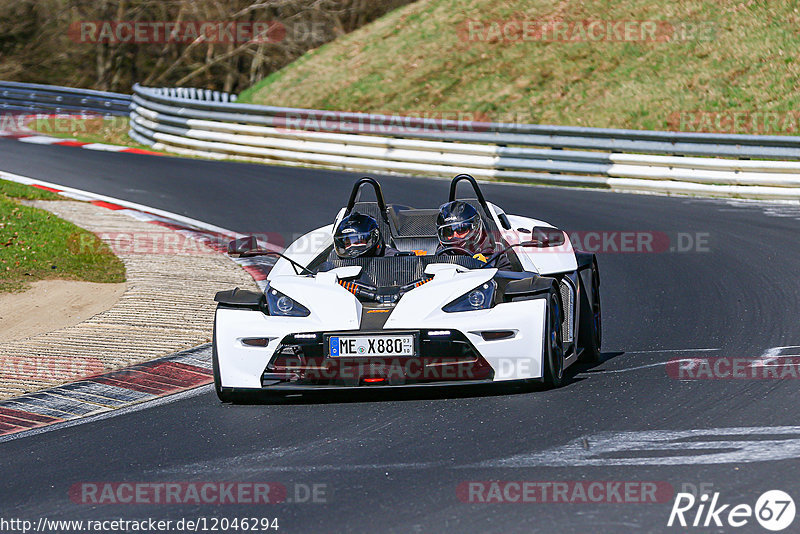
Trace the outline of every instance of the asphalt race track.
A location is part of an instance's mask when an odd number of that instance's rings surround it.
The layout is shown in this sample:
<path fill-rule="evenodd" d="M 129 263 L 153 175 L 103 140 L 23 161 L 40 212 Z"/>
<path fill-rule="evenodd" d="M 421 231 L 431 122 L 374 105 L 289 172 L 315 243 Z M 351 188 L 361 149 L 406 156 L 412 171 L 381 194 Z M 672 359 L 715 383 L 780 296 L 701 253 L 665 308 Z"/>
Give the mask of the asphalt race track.
<path fill-rule="evenodd" d="M 687 529 L 667 528 L 673 498 L 657 503 L 463 503 L 457 495 L 459 484 L 472 481 L 652 481 L 669 483 L 677 493 L 684 484 L 712 486 L 722 502 L 753 504 L 765 490 L 779 489 L 800 496 L 800 427 L 773 429 L 799 425 L 797 381 L 764 379 L 679 381 L 667 375 L 663 363 L 670 359 L 714 356 L 755 358 L 793 351 L 771 347 L 800 345 L 798 267 L 800 263 L 800 210 L 721 201 L 609 193 L 600 191 L 486 184 L 485 197 L 508 211 L 546 220 L 571 232 L 664 232 L 678 247 L 678 233 L 702 238 L 700 250 L 600 254 L 605 361 L 591 368 L 579 366 L 569 384 L 557 390 L 453 390 L 377 396 L 372 392 L 324 397 L 292 398 L 269 405 L 220 405 L 213 391 L 110 418 L 0 443 L 0 506 L 3 516 L 58 519 L 278 517 L 281 532 L 627 532 L 681 532 Z M 347 198 L 354 174 L 296 168 L 100 152 L 0 140 L 0 169 L 168 210 L 241 232 L 296 234 L 330 222 Z M 74 503 L 67 492 L 75 483 L 90 482 L 258 481 L 284 484 L 292 501 L 302 500 L 305 486 L 326 484 L 324 502 L 291 502 L 267 505 L 95 505 Z M 415 178 L 381 177 L 387 202 L 434 208 L 446 200 L 448 182 Z M 625 440 L 648 431 L 668 431 L 659 438 L 674 444 L 669 450 L 625 450 Z M 587 460 L 600 436 L 612 447 L 597 460 Z M 753 519 L 738 532 L 764 532 Z M 730 531 L 726 528 L 687 528 L 691 532 Z M 714 442 L 706 449 L 691 449 L 697 441 Z"/>

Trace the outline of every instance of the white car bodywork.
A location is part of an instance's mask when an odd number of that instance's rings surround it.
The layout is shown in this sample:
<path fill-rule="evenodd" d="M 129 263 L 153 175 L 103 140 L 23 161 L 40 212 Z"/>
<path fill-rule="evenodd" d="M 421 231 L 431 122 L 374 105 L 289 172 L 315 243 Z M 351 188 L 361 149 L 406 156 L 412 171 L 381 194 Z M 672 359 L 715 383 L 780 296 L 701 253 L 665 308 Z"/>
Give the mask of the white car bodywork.
<path fill-rule="evenodd" d="M 493 381 L 543 378 L 544 370 L 547 300 L 543 298 L 498 303 L 491 308 L 459 312 L 443 312 L 444 306 L 493 278 L 498 269 L 491 268 L 471 270 L 449 263 L 432 263 L 425 269 L 426 274 L 433 275 L 432 280 L 404 294 L 396 304 L 382 328 L 387 331 L 412 331 L 422 329 L 442 329 L 462 333 L 494 371 Z M 298 274 L 290 262 L 281 257 L 268 275 L 268 285 L 308 308 L 310 315 L 305 317 L 271 316 L 259 310 L 221 307 L 217 310 L 215 324 L 215 348 L 221 388 L 262 389 L 261 377 L 285 336 L 301 333 L 359 332 L 362 318 L 362 305 L 355 295 L 339 284 L 339 278 L 353 277 L 353 267 L 346 267 L 318 273 L 314 276 Z M 547 248 L 516 248 L 515 252 L 525 272 L 547 275 L 576 272 L 578 261 L 567 237 L 562 246 Z M 507 244 L 529 241 L 533 226 L 555 228 L 540 220 L 505 214 L 498 206 L 487 203 L 490 213 Z M 284 254 L 302 265 L 307 265 L 331 245 L 334 225 L 329 225 L 305 234 L 285 250 Z M 578 339 L 579 284 L 569 283 L 574 301 L 565 313 L 571 313 L 570 330 L 563 336 L 573 341 Z M 513 337 L 486 341 L 481 332 L 498 330 L 514 331 Z M 245 338 L 266 338 L 267 346 L 248 346 L 241 341 Z M 576 361 L 577 343 L 573 343 L 573 352 L 566 357 L 564 368 Z M 510 229 L 503 229 L 502 218 L 510 222 Z M 335 217 L 337 223 L 343 215 L 343 210 Z"/>

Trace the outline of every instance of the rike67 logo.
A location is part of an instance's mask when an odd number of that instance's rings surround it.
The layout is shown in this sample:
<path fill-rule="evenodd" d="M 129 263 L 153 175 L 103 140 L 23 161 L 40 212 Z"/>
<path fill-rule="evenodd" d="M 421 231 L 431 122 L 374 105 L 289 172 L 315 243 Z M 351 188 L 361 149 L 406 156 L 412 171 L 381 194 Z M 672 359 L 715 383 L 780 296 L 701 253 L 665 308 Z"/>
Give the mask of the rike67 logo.
<path fill-rule="evenodd" d="M 710 499 L 708 494 L 704 494 L 697 498 L 692 493 L 678 493 L 675 498 L 667 526 L 696 527 L 704 528 L 729 526 L 736 528 L 746 525 L 754 519 L 764 528 L 771 531 L 782 531 L 791 525 L 796 515 L 795 504 L 791 496 L 780 490 L 771 490 L 762 494 L 756 501 L 754 507 L 744 503 L 735 505 L 720 502 L 720 493 L 716 491 Z"/>

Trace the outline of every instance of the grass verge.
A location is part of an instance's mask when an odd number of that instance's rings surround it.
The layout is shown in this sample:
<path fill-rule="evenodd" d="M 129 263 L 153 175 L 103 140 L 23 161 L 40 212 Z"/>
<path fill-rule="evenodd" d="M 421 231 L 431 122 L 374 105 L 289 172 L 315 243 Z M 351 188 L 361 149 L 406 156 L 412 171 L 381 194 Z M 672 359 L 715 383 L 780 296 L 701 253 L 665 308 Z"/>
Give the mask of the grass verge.
<path fill-rule="evenodd" d="M 691 0 L 667 3 L 644 0 L 566 0 L 558 2 L 539 0 L 421 0 L 394 11 L 372 23 L 311 52 L 245 91 L 238 100 L 257 104 L 350 111 L 406 113 L 416 115 L 470 111 L 498 121 L 618 128 L 721 131 L 727 133 L 800 134 L 800 93 L 796 89 L 800 66 L 796 51 L 800 46 L 800 10 L 795 3 Z M 670 40 L 618 39 L 613 30 L 599 33 L 612 38 L 597 40 L 582 37 L 575 24 L 583 21 L 657 23 Z M 538 23 L 557 20 L 572 25 L 565 39 L 524 38 L 507 21 Z M 719 126 L 711 114 L 743 112 L 747 118 L 736 125 L 726 121 Z M 471 35 L 466 28 L 479 28 Z"/>
<path fill-rule="evenodd" d="M 77 116 L 63 115 L 65 116 L 38 116 L 28 123 L 28 127 L 32 130 L 42 134 L 60 138 L 68 138 L 87 143 L 102 143 L 123 146 L 155 152 L 166 153 L 162 151 L 155 150 L 149 146 L 138 143 L 129 136 L 129 117 L 110 116 L 85 118 Z"/>
<path fill-rule="evenodd" d="M 55 200 L 64 198 L 47 191 L 11 182 L 0 180 L 0 293 L 23 291 L 33 280 L 50 279 L 63 279 L 110 283 L 125 282 L 125 266 L 97 236 L 44 210 L 23 205 L 19 200 Z"/>

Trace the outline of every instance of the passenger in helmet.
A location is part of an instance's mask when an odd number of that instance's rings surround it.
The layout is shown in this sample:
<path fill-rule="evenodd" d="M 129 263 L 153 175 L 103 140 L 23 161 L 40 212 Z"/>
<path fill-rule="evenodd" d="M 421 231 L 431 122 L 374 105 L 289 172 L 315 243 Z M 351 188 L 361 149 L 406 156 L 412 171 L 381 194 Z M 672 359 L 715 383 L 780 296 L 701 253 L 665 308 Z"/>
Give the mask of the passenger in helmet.
<path fill-rule="evenodd" d="M 440 244 L 437 253 L 455 247 L 462 249 L 477 259 L 485 262 L 495 253 L 494 245 L 479 213 L 476 208 L 467 202 L 459 201 L 452 201 L 440 206 L 437 222 L 437 233 Z M 505 253 L 495 264 L 498 268 L 508 269 L 512 266 Z"/>
<path fill-rule="evenodd" d="M 483 251 L 487 235 L 480 214 L 471 204 L 460 201 L 452 201 L 441 206 L 437 219 L 437 233 L 442 248 L 453 247 L 458 247 L 475 254 Z"/>
<path fill-rule="evenodd" d="M 341 220 L 334 233 L 334 249 L 338 257 L 343 258 L 372 257 L 396 254 L 396 250 L 386 245 L 377 222 L 372 216 L 353 211 Z"/>

